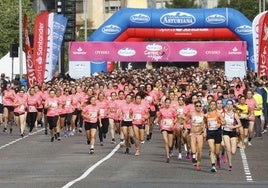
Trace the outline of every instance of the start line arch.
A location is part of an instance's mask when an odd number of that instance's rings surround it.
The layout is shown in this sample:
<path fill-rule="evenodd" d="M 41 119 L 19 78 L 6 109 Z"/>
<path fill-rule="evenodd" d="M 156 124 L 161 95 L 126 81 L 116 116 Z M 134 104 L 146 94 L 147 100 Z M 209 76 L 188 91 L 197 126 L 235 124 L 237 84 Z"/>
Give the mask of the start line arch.
<path fill-rule="evenodd" d="M 181 29 L 197 29 L 208 28 L 208 33 L 214 33 L 210 40 L 216 39 L 215 32 L 219 38 L 231 38 L 235 40 L 247 41 L 248 60 L 247 61 L 248 70 L 256 71 L 257 67 L 253 57 L 253 51 L 252 24 L 244 15 L 235 9 L 227 8 L 201 9 L 146 9 L 126 8 L 120 10 L 114 14 L 93 33 L 89 39 L 89 41 L 100 42 L 123 41 L 121 39 L 133 41 L 141 41 L 151 37 L 153 38 L 158 36 L 157 30 L 166 29 L 166 30 L 171 29 L 178 31 Z M 107 67 L 106 61 L 101 63 L 92 63 L 92 69 L 100 71 L 106 71 Z M 170 32 L 166 32 L 165 37 L 172 39 Z M 144 32 L 144 37 L 141 37 L 140 32 Z M 131 29 L 132 36 L 128 36 Z M 206 40 L 208 40 L 207 34 L 202 36 L 206 36 Z M 149 33 L 149 29 L 154 30 Z M 218 33 L 218 32 L 222 32 L 222 36 Z M 141 31 L 136 35 L 138 30 Z M 198 38 L 198 34 L 194 36 Z M 226 31 L 227 28 L 230 32 Z M 200 40 L 202 37 L 200 34 Z M 134 33 L 133 30 L 136 30 Z"/>

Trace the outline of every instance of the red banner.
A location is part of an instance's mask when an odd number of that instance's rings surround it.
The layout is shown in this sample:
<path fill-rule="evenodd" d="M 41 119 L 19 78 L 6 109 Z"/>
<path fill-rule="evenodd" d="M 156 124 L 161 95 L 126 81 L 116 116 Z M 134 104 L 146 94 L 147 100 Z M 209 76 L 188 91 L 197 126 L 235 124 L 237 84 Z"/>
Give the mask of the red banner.
<path fill-rule="evenodd" d="M 40 13 L 37 17 L 34 24 L 34 43 L 33 60 L 35 69 L 35 73 L 38 84 L 41 86 L 44 80 L 45 70 L 46 58 L 47 52 L 48 24 L 48 20 L 49 12 L 47 11 Z"/>
<path fill-rule="evenodd" d="M 32 87 L 35 83 L 37 81 L 36 79 L 34 65 L 32 57 L 33 56 L 30 42 L 29 38 L 28 29 L 28 24 L 27 17 L 28 16 L 24 15 L 24 33 L 25 47 L 26 63 L 27 77 L 28 83 L 28 87 Z"/>
<path fill-rule="evenodd" d="M 259 76 L 263 76 L 268 75 L 268 17 L 267 13 L 260 18 L 258 28 L 259 26 L 259 49 L 258 64 L 259 62 L 258 70 Z"/>

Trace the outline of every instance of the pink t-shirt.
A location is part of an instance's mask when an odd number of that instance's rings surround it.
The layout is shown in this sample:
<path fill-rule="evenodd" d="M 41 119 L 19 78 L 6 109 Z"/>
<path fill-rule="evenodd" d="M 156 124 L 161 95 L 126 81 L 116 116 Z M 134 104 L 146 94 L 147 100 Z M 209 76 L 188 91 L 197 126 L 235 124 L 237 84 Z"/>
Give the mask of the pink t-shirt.
<path fill-rule="evenodd" d="M 105 100 L 105 99 L 101 101 L 99 100 L 98 99 L 96 103 L 99 109 L 100 118 L 102 119 L 104 118 L 108 118 L 109 111 L 109 107 L 108 103 L 109 104 L 107 100 Z"/>
<path fill-rule="evenodd" d="M 118 118 L 118 109 L 119 107 L 115 99 L 113 102 L 111 99 L 109 102 L 108 100 L 109 112 L 108 117 L 115 120 L 118 120 L 119 116 Z"/>
<path fill-rule="evenodd" d="M 19 95 L 17 95 L 14 101 L 15 109 L 14 107 L 14 112 L 21 114 L 24 114 L 26 112 L 27 104 L 27 96 L 25 93 L 23 96 Z"/>
<path fill-rule="evenodd" d="M 59 111 L 60 103 L 59 98 L 55 97 L 51 98 L 52 97 L 47 97 L 46 101 L 45 102 L 45 106 L 48 106 L 47 111 L 47 116 L 48 116 L 52 117 L 57 116 L 59 115 Z"/>
<path fill-rule="evenodd" d="M 62 108 L 62 112 L 68 114 L 73 112 L 74 111 L 73 102 L 73 96 L 71 95 L 63 95 L 62 97 L 61 95 L 61 100 L 63 105 Z"/>
<path fill-rule="evenodd" d="M 83 117 L 85 122 L 93 123 L 97 123 L 99 114 L 99 107 L 96 105 L 89 105 L 85 106 L 82 110 Z"/>
<path fill-rule="evenodd" d="M 28 108 L 28 112 L 37 112 L 37 108 L 40 104 L 41 103 L 40 98 L 40 96 L 36 94 L 32 95 L 28 95 L 27 102 Z"/>
<path fill-rule="evenodd" d="M 122 105 L 120 107 L 120 112 L 121 112 L 120 116 L 120 120 L 125 121 L 132 121 L 133 119 L 133 103 L 127 103 L 126 100 L 124 104 L 123 102 Z"/>
<path fill-rule="evenodd" d="M 147 105 L 143 103 L 139 104 L 133 104 L 133 109 L 132 107 L 133 113 L 133 119 L 132 123 L 136 125 L 143 124 L 145 124 L 148 117 L 147 116 L 149 111 L 148 109 L 148 105 Z"/>
<path fill-rule="evenodd" d="M 174 108 L 170 107 L 168 108 L 161 108 L 158 113 L 158 117 L 160 118 L 160 129 L 163 130 L 171 131 L 174 130 L 174 126 L 175 120 L 177 116 L 177 112 Z"/>
<path fill-rule="evenodd" d="M 194 104 L 188 104 L 185 108 L 185 114 L 186 116 L 190 116 L 193 111 L 194 113 L 195 109 Z M 190 129 L 191 127 L 190 121 L 189 119 L 186 123 L 185 121 L 185 125 L 187 129 Z"/>
<path fill-rule="evenodd" d="M 75 109 L 80 109 L 81 104 L 81 100 L 82 100 L 80 95 L 78 95 L 74 94 L 73 96 L 72 94 L 72 104 Z"/>
<path fill-rule="evenodd" d="M 6 89 L 8 90 L 4 90 L 3 93 L 3 105 L 6 106 L 12 106 L 14 102 L 16 95 L 14 90 L 12 89 Z"/>

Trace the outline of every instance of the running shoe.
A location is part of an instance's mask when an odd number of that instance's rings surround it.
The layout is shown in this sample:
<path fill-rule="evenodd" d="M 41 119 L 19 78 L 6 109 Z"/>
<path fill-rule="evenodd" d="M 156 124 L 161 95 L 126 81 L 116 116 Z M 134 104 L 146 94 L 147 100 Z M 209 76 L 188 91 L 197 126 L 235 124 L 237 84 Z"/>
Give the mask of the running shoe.
<path fill-rule="evenodd" d="M 106 134 L 103 134 L 103 138 L 106 139 Z"/>
<path fill-rule="evenodd" d="M 146 142 L 143 140 L 139 143 L 144 144 Z"/>
<path fill-rule="evenodd" d="M 262 132 L 262 134 L 266 133 L 267 131 L 265 128 Z"/>
<path fill-rule="evenodd" d="M 89 152 L 90 154 L 94 154 L 94 148 L 91 148 Z"/>
<path fill-rule="evenodd" d="M 152 133 L 149 133 L 150 139 L 152 139 Z"/>
<path fill-rule="evenodd" d="M 218 171 L 217 170 L 215 166 L 212 166 L 210 170 L 210 171 L 214 173 Z"/>
<path fill-rule="evenodd" d="M 69 134 L 69 136 L 74 136 L 74 131 L 70 131 Z"/>
<path fill-rule="evenodd" d="M 136 150 L 135 155 L 135 156 L 139 156 L 140 155 L 140 151 L 138 150 Z"/>
<path fill-rule="evenodd" d="M 196 166 L 196 170 L 199 171 L 201 170 L 201 167 L 198 163 Z"/>
<path fill-rule="evenodd" d="M 61 139 L 61 137 L 59 135 L 57 139 L 59 142 Z"/>
<path fill-rule="evenodd" d="M 225 163 L 227 162 L 227 160 L 225 155 L 224 153 L 221 157 L 222 162 Z"/>
<path fill-rule="evenodd" d="M 87 140 L 87 145 L 90 145 L 90 140 Z"/>
<path fill-rule="evenodd" d="M 13 129 L 11 127 L 10 130 L 10 134 L 12 134 Z"/>
<path fill-rule="evenodd" d="M 55 139 L 56 141 L 58 137 L 57 133 L 56 132 L 54 135 Z"/>
<path fill-rule="evenodd" d="M 21 133 L 21 137 L 24 137 L 24 133 Z"/>
<path fill-rule="evenodd" d="M 249 140 L 248 145 L 248 146 L 252 146 L 252 144 Z"/>
<path fill-rule="evenodd" d="M 122 139 L 120 142 L 120 147 L 123 147 L 125 143 L 124 139 L 123 141 Z"/>
<path fill-rule="evenodd" d="M 232 171 L 232 166 L 229 166 L 228 171 Z"/>
<path fill-rule="evenodd" d="M 81 132 L 82 134 L 82 128 L 80 126 L 78 130 L 80 134 Z"/>
<path fill-rule="evenodd" d="M 190 153 L 187 153 L 186 155 L 186 159 L 190 160 L 191 159 L 190 155 L 191 157 Z"/>
<path fill-rule="evenodd" d="M 180 152 L 178 155 L 178 159 L 182 159 L 182 154 Z"/>
<path fill-rule="evenodd" d="M 4 126 L 3 132 L 7 132 L 7 128 L 5 127 Z"/>
<path fill-rule="evenodd" d="M 248 138 L 244 138 L 244 143 L 247 144 L 248 142 Z"/>
<path fill-rule="evenodd" d="M 187 153 L 188 149 L 187 148 L 187 144 L 184 144 L 184 149 Z"/>
<path fill-rule="evenodd" d="M 172 156 L 173 158 L 174 154 L 172 150 L 171 149 L 169 153 L 171 158 Z"/>
<path fill-rule="evenodd" d="M 129 148 L 126 148 L 125 154 L 129 154 Z"/>
<path fill-rule="evenodd" d="M 104 145 L 103 142 L 100 142 L 100 146 L 103 146 Z"/>
<path fill-rule="evenodd" d="M 170 162 L 170 158 L 167 158 L 166 161 L 166 163 L 169 163 Z"/>
<path fill-rule="evenodd" d="M 151 140 L 150 139 L 150 135 L 147 135 L 146 138 L 147 141 Z"/>
<path fill-rule="evenodd" d="M 197 164 L 197 161 L 194 157 L 192 160 L 194 166 L 198 165 Z"/>
<path fill-rule="evenodd" d="M 221 165 L 219 159 L 216 163 L 216 167 L 219 168 L 221 168 Z"/>
<path fill-rule="evenodd" d="M 114 138 L 111 140 L 111 144 L 116 144 L 116 142 Z"/>
<path fill-rule="evenodd" d="M 45 129 L 45 135 L 49 134 L 48 133 L 47 129 Z"/>
<path fill-rule="evenodd" d="M 51 142 L 54 142 L 54 137 L 51 137 Z"/>

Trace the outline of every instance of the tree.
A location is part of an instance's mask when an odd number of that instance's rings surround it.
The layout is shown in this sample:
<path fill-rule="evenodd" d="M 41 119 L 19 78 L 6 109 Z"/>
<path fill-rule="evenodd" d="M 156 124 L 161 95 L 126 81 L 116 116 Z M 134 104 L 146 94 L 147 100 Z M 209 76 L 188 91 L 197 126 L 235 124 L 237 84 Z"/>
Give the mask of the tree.
<path fill-rule="evenodd" d="M 5 54 L 9 52 L 10 46 L 10 44 L 17 43 L 19 43 L 19 0 L 0 0 L 0 36 L 1 34 L 0 41 L 0 58 L 4 56 Z M 26 14 L 28 18 L 29 33 L 32 33 L 34 20 L 36 16 L 32 8 L 32 3 L 28 0 L 22 0 L 22 15 Z"/>
<path fill-rule="evenodd" d="M 239 11 L 245 15 L 251 22 L 259 12 L 259 0 L 220 0 L 218 4 L 218 7 L 228 7 L 233 8 Z M 266 2 L 266 6 L 267 8 L 267 4 Z M 230 2 L 230 4 L 227 3 Z"/>
<path fill-rule="evenodd" d="M 167 3 L 166 2 L 166 7 L 169 8 L 198 8 L 198 6 L 195 2 L 197 1 L 194 0 L 173 0 L 171 4 Z"/>

